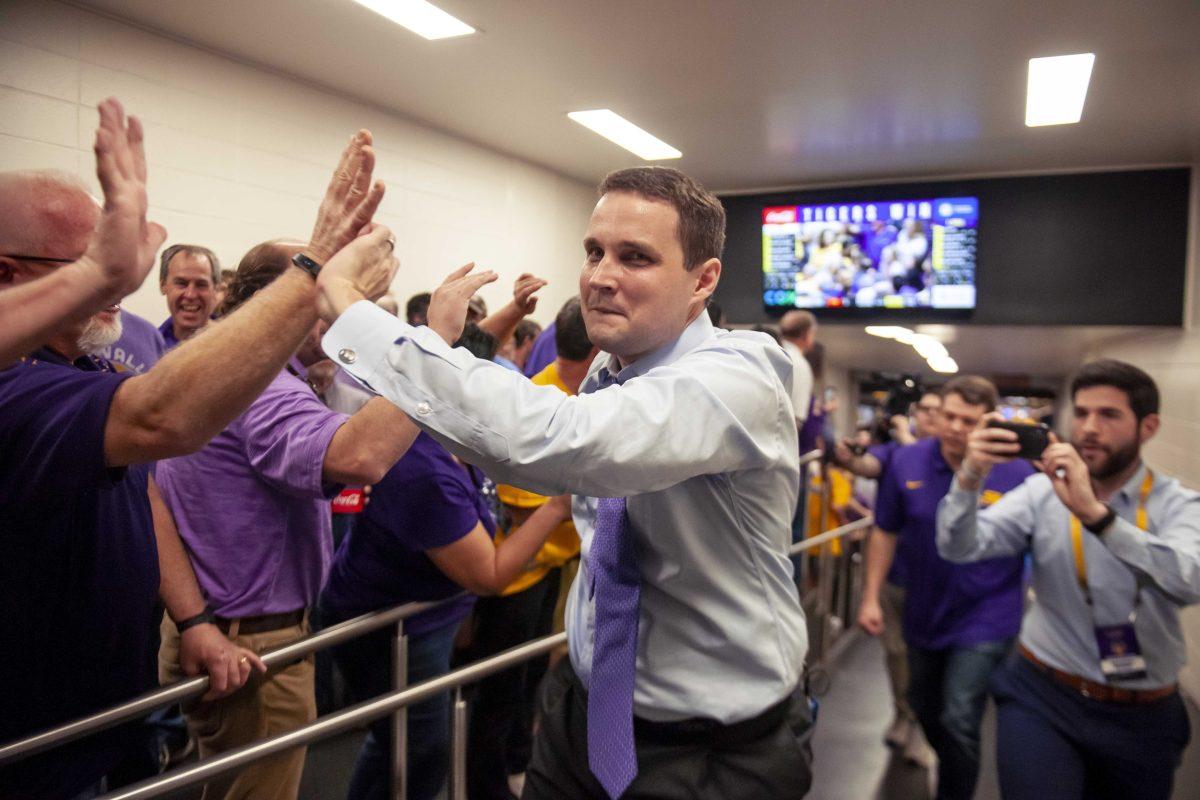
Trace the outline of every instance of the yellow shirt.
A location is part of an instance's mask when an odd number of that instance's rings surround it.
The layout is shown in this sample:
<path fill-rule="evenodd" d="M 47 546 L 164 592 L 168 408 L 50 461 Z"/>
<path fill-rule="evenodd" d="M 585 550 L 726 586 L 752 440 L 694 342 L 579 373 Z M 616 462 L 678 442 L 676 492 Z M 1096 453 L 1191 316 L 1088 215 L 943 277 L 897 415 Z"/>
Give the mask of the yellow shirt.
<path fill-rule="evenodd" d="M 505 596 L 521 592 L 537 583 L 552 569 L 560 567 L 580 553 L 580 541 L 572 521 L 568 520 L 558 525 L 535 556 L 525 571 L 519 575 L 500 594 Z M 497 489 L 499 499 L 506 505 L 523 509 L 534 509 L 544 504 L 549 498 L 513 486 L 500 484 Z M 555 361 L 551 363 L 531 379 L 534 384 L 554 386 L 567 394 L 575 394 L 560 379 Z M 508 531 L 498 530 L 494 539 L 497 547 L 510 535 Z"/>

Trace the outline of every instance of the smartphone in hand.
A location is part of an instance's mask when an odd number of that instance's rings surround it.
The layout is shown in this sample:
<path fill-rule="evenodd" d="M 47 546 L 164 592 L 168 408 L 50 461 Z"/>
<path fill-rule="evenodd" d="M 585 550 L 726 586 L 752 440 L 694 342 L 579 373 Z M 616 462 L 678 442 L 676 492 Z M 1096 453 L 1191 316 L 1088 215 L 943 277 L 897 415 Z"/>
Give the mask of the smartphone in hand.
<path fill-rule="evenodd" d="M 1017 457 L 1033 460 L 1038 460 L 1049 445 L 1050 428 L 1044 424 L 1029 424 L 992 420 L 988 422 L 988 427 L 999 428 L 1012 431 L 1017 434 L 1020 450 Z"/>

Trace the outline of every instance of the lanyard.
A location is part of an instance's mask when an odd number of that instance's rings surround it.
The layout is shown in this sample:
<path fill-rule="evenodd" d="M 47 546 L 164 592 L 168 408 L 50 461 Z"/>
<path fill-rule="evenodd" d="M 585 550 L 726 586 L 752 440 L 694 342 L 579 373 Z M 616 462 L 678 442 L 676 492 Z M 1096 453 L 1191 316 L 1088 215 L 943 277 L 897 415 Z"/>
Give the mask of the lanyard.
<path fill-rule="evenodd" d="M 1084 552 L 1082 525 L 1080 520 L 1072 513 L 1070 520 L 1072 541 L 1077 579 L 1089 608 L 1092 606 L 1092 597 L 1089 585 L 1086 558 Z M 1146 476 L 1140 488 L 1139 504 L 1136 513 L 1136 526 L 1144 532 L 1148 531 L 1149 524 L 1146 504 L 1153 487 L 1154 479 L 1153 473 L 1147 467 Z M 1137 600 L 1141 600 L 1139 591 Z"/>

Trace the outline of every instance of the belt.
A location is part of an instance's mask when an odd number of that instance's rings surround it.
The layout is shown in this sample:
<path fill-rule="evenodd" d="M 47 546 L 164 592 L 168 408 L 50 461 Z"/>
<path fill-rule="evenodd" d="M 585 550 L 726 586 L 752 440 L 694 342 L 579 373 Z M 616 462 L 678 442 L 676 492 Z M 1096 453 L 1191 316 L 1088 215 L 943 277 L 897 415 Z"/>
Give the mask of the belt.
<path fill-rule="evenodd" d="M 1039 671 L 1057 682 L 1073 689 L 1084 697 L 1104 702 L 1127 704 L 1145 704 L 1155 702 L 1174 694 L 1177 690 L 1177 685 L 1145 690 L 1127 689 L 1091 681 L 1080 676 L 1057 669 L 1041 661 L 1027 648 L 1022 643 L 1018 649 L 1023 658 Z"/>
<path fill-rule="evenodd" d="M 216 624 L 224 633 L 228 634 L 234 621 L 238 623 L 237 635 L 263 633 L 301 625 L 307 609 L 302 608 L 294 611 L 272 614 L 242 617 L 236 619 L 216 617 Z"/>
<path fill-rule="evenodd" d="M 736 747 L 754 742 L 779 727 L 785 720 L 794 697 L 790 695 L 754 717 L 731 724 L 724 724 L 712 718 L 692 718 L 670 722 L 653 721 L 634 716 L 634 729 L 638 739 L 659 744 L 678 745 L 706 745 L 716 747 Z"/>

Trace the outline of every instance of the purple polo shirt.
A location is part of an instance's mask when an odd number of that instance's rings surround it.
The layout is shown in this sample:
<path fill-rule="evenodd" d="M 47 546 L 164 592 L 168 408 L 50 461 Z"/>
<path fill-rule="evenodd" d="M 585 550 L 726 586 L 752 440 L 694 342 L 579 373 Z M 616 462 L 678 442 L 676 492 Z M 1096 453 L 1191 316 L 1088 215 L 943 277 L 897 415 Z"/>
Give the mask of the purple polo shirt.
<path fill-rule="evenodd" d="M 372 490 L 371 500 L 354 527 L 339 546 L 321 602 L 322 611 L 337 622 L 370 611 L 408 602 L 439 600 L 460 593 L 463 589 L 442 573 L 424 551 L 457 542 L 482 523 L 489 536 L 495 535 L 495 523 L 480 489 L 484 477 L 477 470 L 461 465 L 427 433 L 421 433 L 406 453 Z M 405 630 L 416 635 L 459 622 L 470 610 L 475 598 L 469 597 L 409 619 Z"/>
<path fill-rule="evenodd" d="M 181 342 L 176 337 L 174 333 L 173 321 L 172 317 L 168 317 L 159 327 L 158 330 L 164 341 L 167 350 L 172 349 Z"/>
<path fill-rule="evenodd" d="M 880 481 L 875 512 L 877 526 L 898 536 L 896 558 L 904 563 L 907 593 L 904 612 L 904 635 L 909 644 L 923 649 L 938 650 L 1012 638 L 1018 633 L 1022 611 L 1022 558 L 1018 556 L 995 558 L 968 564 L 953 564 L 939 556 L 935 541 L 937 505 L 950 489 L 953 471 L 942 456 L 938 438 L 932 437 L 897 449 Z M 994 502 L 999 496 L 1021 484 L 1035 470 L 1024 460 L 995 466 L 984 483 L 983 502 Z"/>
<path fill-rule="evenodd" d="M 122 335 L 115 343 L 100 350 L 98 355 L 111 362 L 118 371 L 125 372 L 144 373 L 158 361 L 167 350 L 162 334 L 152 323 L 122 308 L 120 315 L 122 326 Z"/>
<path fill-rule="evenodd" d="M 285 371 L 280 373 L 248 409 L 198 453 L 157 462 L 156 478 L 191 555 L 198 582 L 218 616 L 233 618 L 294 611 L 314 604 L 329 569 L 332 547 L 330 500 L 342 487 L 325 483 L 322 473 L 324 457 L 333 436 L 348 417 L 327 409 L 303 380 Z"/>
<path fill-rule="evenodd" d="M 557 358 L 556 337 L 556 325 L 553 321 L 537 336 L 527 358 L 524 369 L 524 375 L 531 378 L 539 373 Z"/>
<path fill-rule="evenodd" d="M 159 569 L 148 499 L 146 465 L 109 469 L 104 459 L 104 433 L 113 396 L 130 373 L 117 374 L 107 362 L 83 357 L 72 363 L 50 350 L 40 350 L 0 374 L 0 597 L 0 742 L 11 741 L 128 699 L 156 687 Z M 0 798 L 70 797 L 97 781 L 130 751 L 132 726 L 123 726 L 0 769 Z"/>

